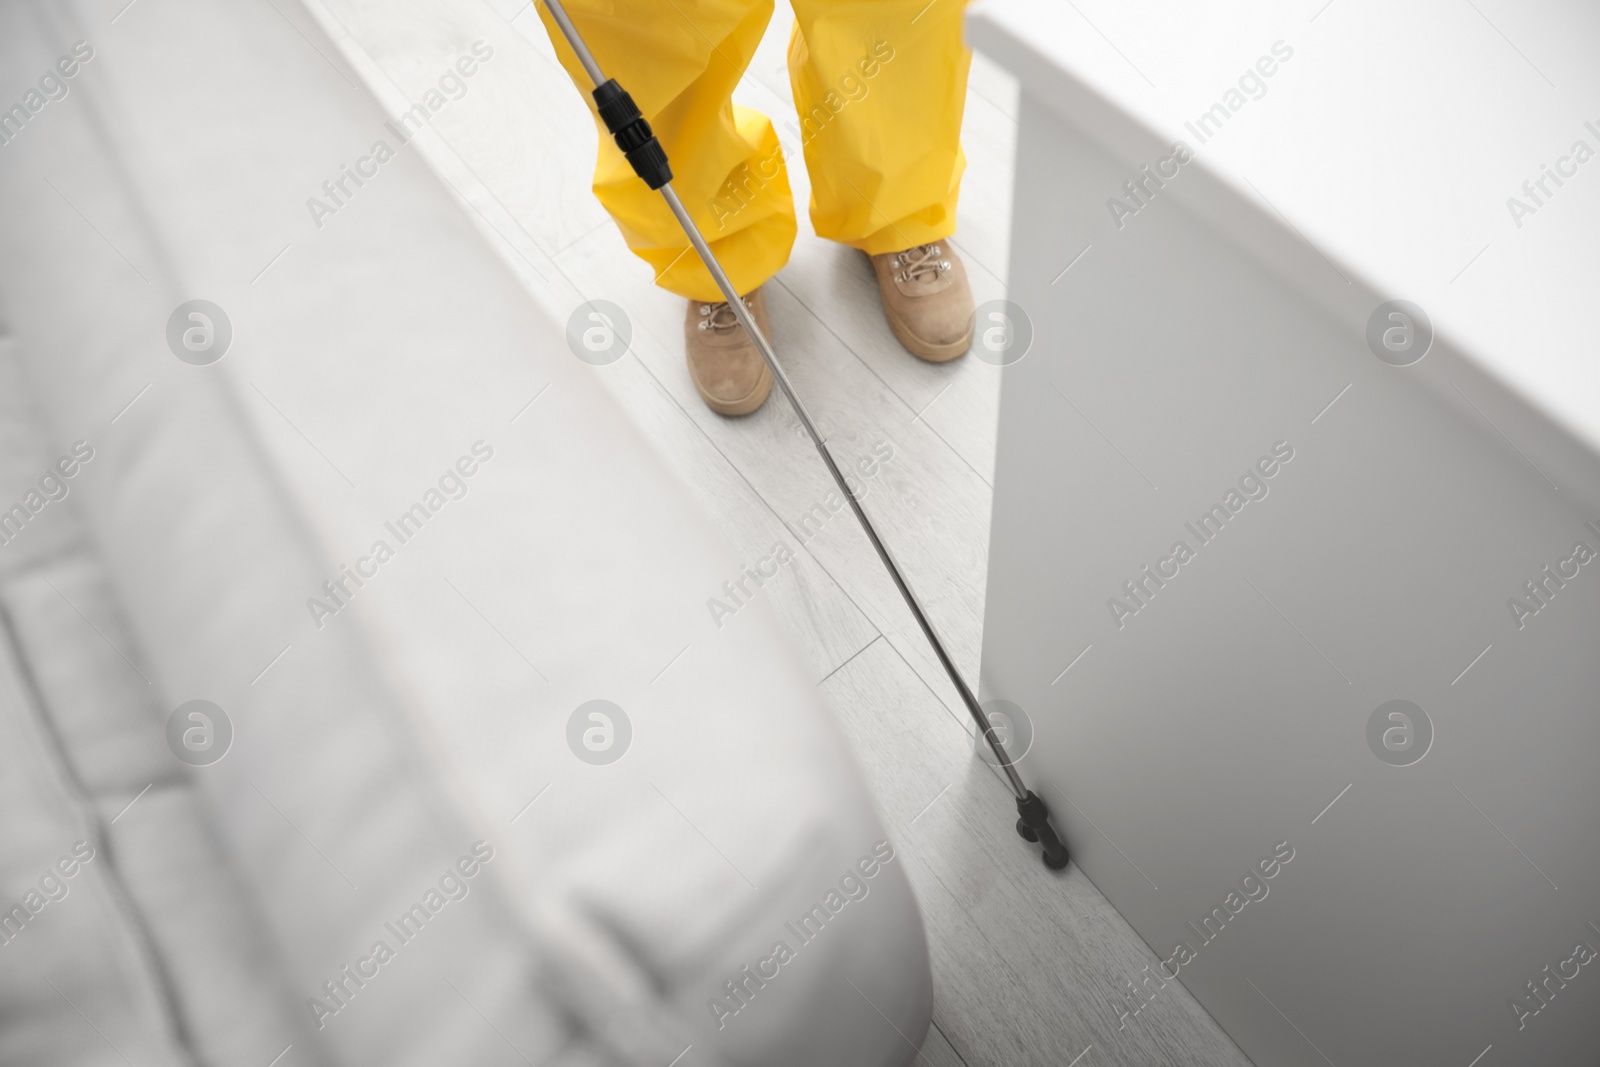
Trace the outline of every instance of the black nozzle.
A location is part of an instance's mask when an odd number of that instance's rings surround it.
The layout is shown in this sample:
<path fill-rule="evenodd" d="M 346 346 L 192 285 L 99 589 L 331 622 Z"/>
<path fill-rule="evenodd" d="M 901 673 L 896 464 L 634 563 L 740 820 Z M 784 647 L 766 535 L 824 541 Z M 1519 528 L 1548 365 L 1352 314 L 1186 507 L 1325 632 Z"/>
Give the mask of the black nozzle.
<path fill-rule="evenodd" d="M 659 189 L 673 179 L 665 152 L 631 96 L 613 78 L 594 88 L 592 93 L 600 116 L 637 175 L 653 190 Z"/>
<path fill-rule="evenodd" d="M 1024 839 L 1041 843 L 1043 850 L 1043 863 L 1051 870 L 1060 870 L 1067 866 L 1069 859 L 1068 851 L 1057 835 L 1049 821 L 1049 810 L 1043 799 L 1030 790 L 1025 799 L 1017 799 L 1018 818 L 1017 830 Z"/>

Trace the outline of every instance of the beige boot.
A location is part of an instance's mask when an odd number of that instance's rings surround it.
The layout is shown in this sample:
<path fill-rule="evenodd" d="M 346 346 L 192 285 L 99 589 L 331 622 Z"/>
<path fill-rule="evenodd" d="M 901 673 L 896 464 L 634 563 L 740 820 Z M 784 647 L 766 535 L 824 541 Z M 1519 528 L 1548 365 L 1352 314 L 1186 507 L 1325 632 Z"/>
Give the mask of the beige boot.
<path fill-rule="evenodd" d="M 922 359 L 933 362 L 951 361 L 967 352 L 974 334 L 974 302 L 962 260 L 945 240 L 895 252 L 871 256 L 886 317 L 896 337 L 907 350 Z"/>
<path fill-rule="evenodd" d="M 690 300 L 685 325 L 685 343 L 689 372 L 698 392 L 711 410 L 728 416 L 748 414 L 761 406 L 771 390 L 771 374 L 754 343 L 739 324 L 729 303 Z M 759 287 L 743 298 L 762 331 L 771 341 L 771 328 Z"/>

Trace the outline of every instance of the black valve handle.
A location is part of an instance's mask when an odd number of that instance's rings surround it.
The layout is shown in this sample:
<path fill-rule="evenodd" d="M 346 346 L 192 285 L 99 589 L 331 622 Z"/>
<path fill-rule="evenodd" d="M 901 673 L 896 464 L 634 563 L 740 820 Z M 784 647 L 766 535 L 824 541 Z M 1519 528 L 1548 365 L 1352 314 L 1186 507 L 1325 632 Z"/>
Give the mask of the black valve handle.
<path fill-rule="evenodd" d="M 672 180 L 672 174 L 665 151 L 629 93 L 612 77 L 596 87 L 592 92 L 599 113 L 615 142 L 637 174 L 651 190 L 658 190 Z"/>

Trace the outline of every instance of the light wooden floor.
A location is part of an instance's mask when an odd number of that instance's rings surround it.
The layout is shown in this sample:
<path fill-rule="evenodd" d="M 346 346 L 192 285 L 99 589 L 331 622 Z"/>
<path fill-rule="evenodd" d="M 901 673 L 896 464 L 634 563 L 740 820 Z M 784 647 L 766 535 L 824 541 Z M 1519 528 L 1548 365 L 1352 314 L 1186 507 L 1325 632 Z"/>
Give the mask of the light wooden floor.
<path fill-rule="evenodd" d="M 797 563 L 764 588 L 843 723 L 912 876 L 928 927 L 935 977 L 935 1022 L 918 1060 L 927 1066 L 1237 1064 L 1249 1062 L 1175 982 L 1120 1031 L 1121 989 L 1155 958 L 1076 866 L 1053 876 L 1013 834 L 1014 804 L 997 774 L 972 757 L 971 730 L 954 694 L 853 519 L 841 512 L 807 541 Z M 475 39 L 490 42 L 495 56 L 414 143 L 453 188 L 532 293 L 560 323 L 584 300 L 606 298 L 625 308 L 634 332 L 629 356 L 597 372 L 745 559 L 759 559 L 778 541 L 801 541 L 797 522 L 831 487 L 826 473 L 779 395 L 752 417 L 725 421 L 702 406 L 682 364 L 682 301 L 653 287 L 650 270 L 632 256 L 588 190 L 597 134 L 526 0 L 310 0 L 310 8 L 393 115 L 407 109 Z M 968 678 L 978 676 L 999 369 L 970 358 L 937 367 L 902 351 L 884 323 L 865 258 L 812 236 L 803 211 L 793 260 L 767 290 L 777 344 L 794 380 L 842 459 L 887 439 L 895 455 L 870 482 L 866 504 Z M 973 63 L 964 139 L 969 161 L 957 238 L 979 301 L 1004 295 L 1016 89 L 1009 77 L 979 57 Z M 797 128 L 783 62 L 791 17 L 782 3 L 736 99 Z M 810 195 L 803 167 L 789 173 L 799 205 Z"/>

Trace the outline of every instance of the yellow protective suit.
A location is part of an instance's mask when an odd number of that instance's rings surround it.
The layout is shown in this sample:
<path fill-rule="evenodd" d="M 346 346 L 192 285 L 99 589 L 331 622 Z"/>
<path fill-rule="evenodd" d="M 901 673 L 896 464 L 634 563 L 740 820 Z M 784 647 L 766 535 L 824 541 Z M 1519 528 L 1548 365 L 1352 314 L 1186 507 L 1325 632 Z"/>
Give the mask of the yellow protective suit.
<path fill-rule="evenodd" d="M 817 234 L 876 255 L 951 236 L 964 160 L 959 140 L 970 55 L 962 42 L 962 0 L 792 0 L 797 19 L 787 55 L 792 91 L 802 128 L 778 135 L 767 117 L 730 100 L 772 14 L 772 0 L 566 0 L 566 10 L 604 73 L 629 91 L 667 151 L 677 192 L 740 292 L 745 294 L 775 275 L 787 260 L 797 228 L 785 164 L 785 148 L 802 147 L 812 186 L 810 215 Z M 593 190 L 635 253 L 653 266 L 658 285 L 694 300 L 722 299 L 660 196 L 639 180 L 602 126 Z M 544 7 L 534 0 L 563 64 L 594 110 L 590 81 Z"/>

